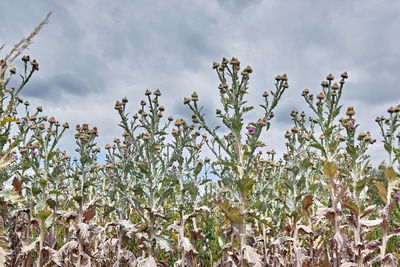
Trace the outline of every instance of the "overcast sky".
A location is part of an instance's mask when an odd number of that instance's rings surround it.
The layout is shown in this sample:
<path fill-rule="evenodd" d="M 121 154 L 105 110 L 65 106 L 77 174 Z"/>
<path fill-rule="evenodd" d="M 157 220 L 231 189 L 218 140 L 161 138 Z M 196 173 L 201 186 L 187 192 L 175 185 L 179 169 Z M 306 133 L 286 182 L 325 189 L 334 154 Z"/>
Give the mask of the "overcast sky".
<path fill-rule="evenodd" d="M 254 70 L 250 81 L 249 98 L 251 104 L 260 104 L 262 91 L 273 89 L 275 75 L 287 73 L 290 86 L 277 110 L 270 132 L 264 137 L 271 148 L 283 152 L 285 130 L 291 128 L 289 112 L 294 107 L 309 114 L 300 95 L 303 88 L 308 88 L 314 93 L 320 92 L 320 82 L 331 72 L 336 78 L 344 71 L 348 72 L 349 78 L 344 90 L 343 107 L 354 106 L 361 131 L 370 130 L 377 139 L 381 140 L 374 117 L 385 114 L 388 106 L 400 104 L 400 93 L 398 80 L 400 68 L 399 54 L 400 42 L 400 1 L 379 0 L 315 1 L 256 0 L 238 1 L 221 0 L 217 1 L 194 0 L 188 1 L 169 0 L 157 1 L 141 0 L 99 1 L 92 0 L 78 1 L 13 1 L 1 0 L 0 5 L 0 43 L 6 43 L 7 50 L 23 37 L 27 36 L 49 11 L 53 12 L 49 22 L 35 39 L 28 54 L 39 61 L 40 70 L 23 91 L 23 96 L 35 106 L 42 105 L 46 114 L 53 115 L 61 122 L 67 121 L 72 125 L 86 122 L 99 128 L 99 144 L 103 147 L 122 131 L 117 127 L 118 117 L 114 109 L 115 101 L 125 96 L 129 98 L 128 109 L 132 112 L 137 111 L 145 89 L 160 89 L 163 95 L 161 101 L 166 107 L 166 114 L 187 118 L 188 110 L 182 103 L 183 98 L 195 90 L 199 93 L 200 102 L 212 116 L 218 106 L 218 79 L 211 67 L 213 61 L 220 61 L 222 57 L 238 57 L 243 66 L 251 65 Z M 385 158 L 381 143 L 371 147 L 374 162 L 379 162 Z M 65 138 L 63 144 L 71 152 L 73 148 L 73 128 Z"/>

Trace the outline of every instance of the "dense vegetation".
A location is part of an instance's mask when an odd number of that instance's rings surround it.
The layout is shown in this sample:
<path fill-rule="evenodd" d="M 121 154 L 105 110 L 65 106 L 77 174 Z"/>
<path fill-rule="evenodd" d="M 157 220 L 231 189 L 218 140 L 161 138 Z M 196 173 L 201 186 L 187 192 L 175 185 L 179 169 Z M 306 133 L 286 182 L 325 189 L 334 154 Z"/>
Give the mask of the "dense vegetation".
<path fill-rule="evenodd" d="M 33 108 L 18 95 L 39 68 L 39 63 L 22 55 L 23 69 L 18 71 L 13 65 L 47 19 L 30 36 L 19 43 L 0 61 L 0 204 L 0 266 L 317 266 L 397 266 L 399 255 L 400 218 L 399 211 L 399 146 L 400 106 L 388 108 L 387 115 L 375 118 L 383 137 L 378 143 L 367 131 L 360 131 L 352 106 L 343 111 L 340 102 L 348 75 L 343 72 L 337 82 L 330 73 L 321 84 L 321 91 L 314 96 L 305 88 L 300 95 L 309 107 L 308 115 L 293 108 L 291 115 L 294 127 L 284 133 L 287 151 L 280 160 L 271 148 L 264 154 L 260 149 L 265 146 L 260 140 L 268 133 L 275 110 L 289 85 L 286 74 L 277 76 L 274 90 L 260 95 L 262 112 L 258 120 L 245 123 L 244 117 L 247 112 L 257 112 L 245 101 L 252 69 L 249 65 L 243 69 L 237 58 L 212 64 L 220 82 L 219 89 L 221 106 L 215 113 L 222 127 L 212 128 L 204 117 L 197 92 L 182 100 L 192 114 L 191 122 L 164 116 L 160 90 L 146 91 L 137 113 L 129 113 L 127 97 L 117 101 L 114 108 L 120 117 L 121 138 L 114 138 L 113 143 L 105 147 L 106 160 L 100 165 L 97 161 L 101 149 L 96 145 L 97 129 L 86 124 L 76 126 L 75 133 L 77 158 L 73 158 L 58 148 L 65 131 L 70 131 L 68 123 L 61 123 L 54 118 L 43 115 L 42 107 Z M 376 169 L 369 162 L 368 147 L 383 144 L 388 156 Z M 10 84 L 21 70 L 21 85 L 13 88 Z M 6 186 L 6 181 L 12 181 L 12 186 Z"/>

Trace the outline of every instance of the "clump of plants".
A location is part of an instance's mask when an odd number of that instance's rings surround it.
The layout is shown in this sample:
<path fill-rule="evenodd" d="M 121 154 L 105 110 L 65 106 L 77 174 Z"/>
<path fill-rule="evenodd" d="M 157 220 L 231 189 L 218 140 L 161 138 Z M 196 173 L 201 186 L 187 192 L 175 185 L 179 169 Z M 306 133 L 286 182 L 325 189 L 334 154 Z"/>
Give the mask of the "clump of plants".
<path fill-rule="evenodd" d="M 250 106 L 245 98 L 251 89 L 249 83 L 253 71 L 250 66 L 243 68 L 236 57 L 211 65 L 217 74 L 220 105 L 214 113 L 220 124 L 212 128 L 200 103 L 200 93 L 194 92 L 183 100 L 192 117 L 179 119 L 167 114 L 159 89 L 145 91 L 143 100 L 136 99 L 138 110 L 134 113 L 126 97 L 117 101 L 114 107 L 120 118 L 118 125 L 122 134 L 103 148 L 97 147 L 98 129 L 87 124 L 75 125 L 75 157 L 60 149 L 65 132 L 70 130 L 69 124 L 60 122 L 53 117 L 45 114 L 42 107 L 32 108 L 28 101 L 21 98 L 21 92 L 39 69 L 39 62 L 21 54 L 48 19 L 48 16 L 30 36 L 14 46 L 0 61 L 0 266 L 275 266 L 398 266 L 399 256 L 400 216 L 399 212 L 400 106 L 389 107 L 386 115 L 375 118 L 381 133 L 381 141 L 357 123 L 355 107 L 342 108 L 341 99 L 346 93 L 345 85 L 348 74 L 344 71 L 336 81 L 332 74 L 328 75 L 315 95 L 306 89 L 299 93 L 308 107 L 308 111 L 299 111 L 295 108 L 289 113 L 293 126 L 281 134 L 287 150 L 281 156 L 262 142 L 273 124 L 274 113 L 289 88 L 287 74 L 275 76 L 274 89 L 260 93 L 260 107 Z M 378 166 L 371 166 L 368 152 L 369 146 L 382 144 L 388 157 Z M 14 87 L 16 76 L 22 69 L 20 85 Z M 23 61 L 21 70 L 13 65 L 19 57 Z M 257 120 L 246 121 L 248 113 Z M 99 160 L 102 153 L 106 156 L 104 161 Z"/>

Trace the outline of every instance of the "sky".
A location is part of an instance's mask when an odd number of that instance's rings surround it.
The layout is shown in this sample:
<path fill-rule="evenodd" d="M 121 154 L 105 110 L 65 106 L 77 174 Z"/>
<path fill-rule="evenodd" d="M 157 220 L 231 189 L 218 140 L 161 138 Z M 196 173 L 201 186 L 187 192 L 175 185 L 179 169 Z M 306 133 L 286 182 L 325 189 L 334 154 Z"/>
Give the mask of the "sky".
<path fill-rule="evenodd" d="M 397 77 L 400 70 L 399 52 L 400 42 L 400 1 L 390 0 L 317 1 L 259 0 L 236 1 L 220 0 L 215 1 L 195 0 L 188 1 L 168 0 L 159 1 L 139 0 L 102 1 L 98 0 L 40 1 L 22 0 L 11 1 L 1 0 L 0 5 L 0 44 L 5 43 L 7 52 L 18 41 L 29 34 L 38 23 L 52 10 L 50 21 L 35 38 L 27 54 L 39 61 L 40 69 L 21 94 L 33 107 L 42 105 L 45 114 L 53 116 L 61 122 L 67 121 L 72 125 L 86 123 L 99 129 L 98 143 L 102 148 L 107 143 L 111 143 L 114 136 L 120 136 L 122 131 L 118 126 L 119 119 L 114 107 L 115 101 L 125 97 L 129 98 L 128 109 L 133 113 L 138 110 L 146 89 L 154 90 L 158 88 L 162 91 L 161 101 L 166 107 L 165 114 L 190 119 L 190 111 L 183 104 L 183 96 L 189 96 L 194 91 L 198 92 L 200 105 L 204 105 L 208 121 L 215 126 L 215 109 L 220 107 L 217 88 L 219 81 L 212 67 L 212 61 L 221 61 L 222 57 L 237 57 L 243 66 L 249 65 L 253 68 L 248 97 L 249 103 L 255 105 L 262 104 L 261 94 L 266 90 L 274 89 L 275 75 L 287 73 L 290 85 L 276 111 L 270 131 L 262 135 L 269 149 L 273 148 L 281 155 L 284 150 L 284 132 L 292 127 L 290 112 L 293 108 L 311 114 L 300 94 L 305 87 L 315 94 L 321 92 L 320 84 L 330 72 L 336 77 L 346 70 L 350 74 L 343 93 L 343 117 L 347 106 L 354 106 L 360 131 L 370 131 L 379 142 L 369 149 L 373 163 L 378 163 L 386 158 L 375 118 L 379 115 L 386 115 L 388 106 L 400 104 L 400 94 Z M 74 150 L 73 126 L 61 143 L 70 152 Z"/>

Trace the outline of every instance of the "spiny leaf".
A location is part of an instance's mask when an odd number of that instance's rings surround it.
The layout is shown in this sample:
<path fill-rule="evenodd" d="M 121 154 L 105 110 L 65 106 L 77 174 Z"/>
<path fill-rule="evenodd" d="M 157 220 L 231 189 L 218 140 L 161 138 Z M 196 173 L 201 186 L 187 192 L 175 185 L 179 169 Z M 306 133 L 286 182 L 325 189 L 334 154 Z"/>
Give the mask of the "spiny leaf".
<path fill-rule="evenodd" d="M 337 171 L 336 163 L 334 162 L 325 162 L 324 166 L 323 167 L 324 174 L 331 179 L 333 179 Z"/>
<path fill-rule="evenodd" d="M 397 173 L 394 171 L 393 167 L 387 167 L 384 172 L 385 177 L 388 181 L 392 181 L 393 180 L 397 177 Z"/>
<path fill-rule="evenodd" d="M 251 190 L 253 186 L 256 182 L 255 180 L 248 177 L 245 177 L 239 180 L 238 179 L 237 185 L 243 195 L 247 195 L 247 192 Z"/>
<path fill-rule="evenodd" d="M 382 184 L 383 183 L 377 182 L 374 183 L 374 184 L 378 190 L 378 193 L 381 198 L 384 202 L 386 205 L 387 198 L 386 200 L 387 194 L 387 192 L 385 188 Z"/>

